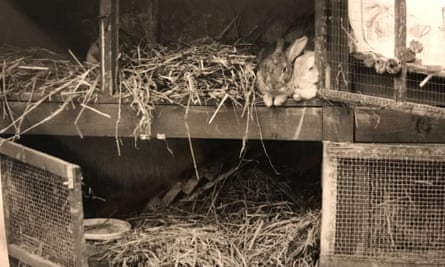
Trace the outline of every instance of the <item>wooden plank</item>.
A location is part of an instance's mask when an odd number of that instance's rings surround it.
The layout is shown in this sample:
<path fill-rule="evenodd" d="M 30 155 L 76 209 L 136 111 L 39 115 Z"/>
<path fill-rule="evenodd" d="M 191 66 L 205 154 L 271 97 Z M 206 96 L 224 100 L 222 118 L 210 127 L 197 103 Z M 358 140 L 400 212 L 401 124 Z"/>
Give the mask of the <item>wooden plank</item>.
<path fill-rule="evenodd" d="M 181 191 L 183 186 L 183 184 L 182 182 L 178 182 L 174 184 L 166 194 L 162 197 L 162 201 L 161 203 L 162 207 L 168 207 L 174 200 Z"/>
<path fill-rule="evenodd" d="M 37 255 L 31 253 L 16 245 L 12 244 L 8 246 L 9 254 L 13 257 L 20 260 L 21 262 L 34 267 L 61 267 L 61 265 L 57 264 L 54 263 Z M 8 265 L 1 265 L 4 266 L 10 266 Z"/>
<path fill-rule="evenodd" d="M 74 164 L 65 161 L 53 156 L 49 155 L 33 149 L 28 148 L 17 143 L 9 142 L 2 138 L 0 138 L 0 153 L 9 157 L 42 169 L 59 176 L 63 177 L 67 177 L 71 172 L 76 171 L 80 171 L 80 167 Z"/>
<path fill-rule="evenodd" d="M 326 59 L 327 53 L 327 19 L 326 0 L 316 0 L 315 3 L 315 55 L 317 67 L 319 71 L 319 82 L 318 86 L 321 88 L 326 88 L 325 78 L 327 70 L 327 57 Z"/>
<path fill-rule="evenodd" d="M 7 204 L 6 202 L 4 206 L 3 199 L 4 199 L 3 194 L 3 187 L 2 183 L 3 179 L 2 175 L 3 171 L 1 169 L 1 163 L 0 166 L 0 266 L 10 266 L 9 264 L 8 247 L 6 230 L 6 222 L 8 214 L 8 212 L 5 212 L 5 207 Z"/>
<path fill-rule="evenodd" d="M 324 142 L 323 145 L 322 177 L 322 210 L 323 212 L 321 224 L 320 243 L 320 255 L 332 255 L 334 252 L 335 234 L 336 230 L 335 225 L 336 218 L 337 190 L 337 162 L 335 161 L 330 153 L 330 142 Z"/>
<path fill-rule="evenodd" d="M 394 28 L 395 36 L 395 53 L 396 57 L 400 59 L 404 58 L 404 54 L 407 46 L 406 42 L 407 34 L 407 24 L 406 14 L 407 16 L 406 7 L 406 0 L 394 0 L 395 20 L 395 30 Z M 406 62 L 402 61 L 402 70 L 400 75 L 394 78 L 394 98 L 398 101 L 405 101 L 407 96 L 407 69 Z"/>
<path fill-rule="evenodd" d="M 100 17 L 99 29 L 100 51 L 101 83 L 102 91 L 112 93 L 113 83 L 113 70 L 114 62 L 112 45 L 113 41 L 113 33 L 116 29 L 112 25 L 113 3 L 116 1 L 110 0 L 100 0 Z"/>
<path fill-rule="evenodd" d="M 75 253 L 74 257 L 75 259 L 75 266 L 80 267 L 85 267 L 89 265 L 87 261 L 88 257 L 87 252 L 86 242 L 84 238 L 84 218 L 82 196 L 82 176 L 80 168 L 76 167 L 77 168 L 70 168 L 68 174 L 68 179 L 72 181 L 72 185 L 69 193 L 70 209 L 72 224 L 71 229 L 73 236 L 73 245 Z"/>
<path fill-rule="evenodd" d="M 118 56 L 120 52 L 119 47 L 119 18 L 120 20 L 119 13 L 119 0 L 112 0 L 111 15 L 110 23 L 111 47 L 111 68 L 112 72 L 111 77 L 112 82 L 111 86 L 108 91 L 109 91 L 111 95 L 117 92 L 118 84 L 119 71 Z"/>
<path fill-rule="evenodd" d="M 432 118 L 445 119 L 445 108 L 441 107 L 428 105 L 411 102 L 402 102 L 387 98 L 353 93 L 335 90 L 324 89 L 320 89 L 319 94 L 326 99 L 336 102 L 340 102 L 353 105 L 365 105 L 373 107 L 379 107 L 390 110 L 397 111 L 405 112 L 409 114 Z"/>
<path fill-rule="evenodd" d="M 343 142 L 354 142 L 354 113 L 352 109 L 344 105 L 340 106 L 331 105 L 323 107 L 323 140 Z"/>
<path fill-rule="evenodd" d="M 358 267 L 356 266 L 365 267 L 377 267 L 375 266 L 382 267 L 438 267 L 443 266 L 443 263 L 421 263 L 402 261 L 403 260 L 402 256 L 392 262 L 386 259 L 387 260 L 368 259 L 363 259 L 356 257 L 350 256 L 346 257 L 321 255 L 320 258 L 320 267 Z"/>
<path fill-rule="evenodd" d="M 8 102 L 36 102 L 42 99 L 42 95 L 29 92 L 25 92 L 13 93 L 8 94 L 7 98 Z M 314 98 L 314 99 L 298 102 L 291 100 L 291 99 L 283 104 L 281 107 L 320 107 L 324 105 L 324 100 L 318 98 Z M 132 100 L 128 98 L 123 99 L 119 100 L 119 97 L 104 94 L 102 95 L 98 95 L 96 103 L 107 104 L 118 104 L 120 100 L 120 102 L 124 104 L 128 104 L 132 102 Z M 55 95 L 51 97 L 51 101 L 47 101 L 53 103 L 57 102 L 61 104 L 66 101 L 66 96 Z M 206 106 L 218 106 L 219 102 L 211 99 L 205 100 Z M 262 100 L 257 100 L 256 107 L 262 108 L 266 106 L 262 102 Z M 187 105 L 187 101 L 185 101 L 180 104 Z M 160 106 L 164 104 L 159 103 Z"/>
<path fill-rule="evenodd" d="M 396 143 L 406 142 L 429 143 L 444 143 L 445 129 L 444 119 L 437 119 L 420 116 L 412 115 L 406 113 L 372 108 L 355 108 L 355 142 L 373 142 Z"/>
<path fill-rule="evenodd" d="M 191 131 L 187 132 L 184 119 L 186 110 L 182 106 L 172 105 L 157 105 L 152 122 L 152 136 L 156 137 L 157 134 L 165 134 L 167 138 L 187 138 L 189 133 L 191 138 L 241 139 L 245 136 L 250 139 L 293 140 L 301 140 L 316 141 L 322 139 L 322 107 L 279 107 L 275 108 L 257 107 L 256 113 L 251 115 L 254 119 L 249 121 L 247 130 L 247 119 L 241 116 L 242 111 L 231 106 L 224 107 L 219 110 L 211 124 L 208 123 L 216 111 L 216 106 L 193 106 L 188 110 L 187 123 Z M 80 110 L 79 106 L 69 107 L 51 120 L 35 128 L 28 133 L 33 134 L 64 135 L 79 136 L 79 131 L 85 136 L 116 136 L 116 122 L 119 108 L 118 104 L 90 104 L 95 109 L 111 117 L 107 118 L 93 111 L 85 110 L 79 120 L 76 128 L 74 124 L 75 119 Z M 131 137 L 135 127 L 139 121 L 134 112 L 129 105 L 121 105 L 121 117 L 117 133 L 121 136 Z M 26 116 L 21 125 L 22 131 L 47 117 L 59 108 L 60 103 L 45 103 Z M 18 115 L 26 109 L 27 103 L 23 102 L 9 102 L 10 106 Z M 1 131 L 10 123 L 6 120 L 0 120 L 0 134 L 13 134 L 13 127 L 4 132 Z"/>

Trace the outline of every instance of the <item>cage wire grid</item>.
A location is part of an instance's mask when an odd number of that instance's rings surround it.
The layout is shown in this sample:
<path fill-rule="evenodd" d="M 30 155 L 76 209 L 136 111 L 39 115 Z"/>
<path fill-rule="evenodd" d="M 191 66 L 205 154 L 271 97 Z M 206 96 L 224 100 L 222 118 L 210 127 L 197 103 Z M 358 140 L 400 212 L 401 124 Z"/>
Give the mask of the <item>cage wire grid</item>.
<path fill-rule="evenodd" d="M 66 178 L 59 176 L 4 155 L 0 155 L 0 175 L 2 179 L 7 222 L 8 243 L 16 245 L 31 254 L 37 255 L 46 260 L 65 266 L 80 266 L 76 262 L 76 240 L 71 211 L 70 198 L 70 192 L 66 184 Z"/>
<path fill-rule="evenodd" d="M 371 1 L 363 0 L 319 0 L 324 1 L 321 21 L 325 28 L 322 38 L 326 42 L 323 47 L 326 59 L 324 63 L 325 73 L 325 89 L 343 92 L 357 93 L 355 101 L 365 105 L 370 98 L 359 99 L 360 96 L 369 96 L 388 99 L 396 102 L 407 102 L 421 105 L 414 107 L 396 105 L 396 109 L 405 109 L 402 111 L 421 110 L 428 105 L 439 107 L 445 106 L 445 56 L 441 45 L 434 46 L 434 42 L 439 41 L 445 43 L 444 23 L 439 25 L 434 21 L 416 21 L 410 18 L 419 14 L 413 14 L 413 1 L 389 0 L 375 0 Z M 396 54 L 397 39 L 404 37 L 396 31 L 397 21 L 405 21 L 406 41 L 406 47 L 398 48 L 401 54 Z M 379 99 L 374 99 L 368 104 L 388 108 L 388 102 L 383 100 L 380 104 Z M 404 2 L 407 10 L 405 18 L 400 19 L 400 14 L 404 14 L 403 10 L 398 10 L 397 2 Z M 429 62 L 434 58 L 444 58 L 443 63 Z M 402 85 L 403 96 L 398 95 L 397 90 Z M 440 117 L 445 118 L 445 112 L 440 112 Z M 429 114 L 430 109 L 426 109 L 424 113 Z M 334 99 L 342 95 L 334 94 Z M 325 97 L 331 97 L 327 91 Z M 345 101 L 351 101 L 346 97 Z"/>
<path fill-rule="evenodd" d="M 401 145 L 349 144 L 327 143 L 325 144 L 324 173 L 324 189 L 333 191 L 323 195 L 333 198 L 324 200 L 323 211 L 330 214 L 326 215 L 323 224 L 331 228 L 321 234 L 325 243 L 320 252 L 325 255 L 339 256 L 395 262 L 406 261 L 418 263 L 431 262 L 445 264 L 445 146 L 416 145 Z M 332 210 L 327 210 L 327 202 Z"/>

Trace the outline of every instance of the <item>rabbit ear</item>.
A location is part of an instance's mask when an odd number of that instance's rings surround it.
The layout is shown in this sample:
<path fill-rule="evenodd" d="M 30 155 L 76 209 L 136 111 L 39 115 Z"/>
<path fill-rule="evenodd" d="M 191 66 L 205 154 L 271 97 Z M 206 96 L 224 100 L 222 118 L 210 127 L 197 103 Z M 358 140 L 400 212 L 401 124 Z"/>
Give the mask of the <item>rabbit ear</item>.
<path fill-rule="evenodd" d="M 289 61 L 292 62 L 302 53 L 308 41 L 308 38 L 305 36 L 302 37 L 297 39 L 287 48 L 286 55 Z"/>
<path fill-rule="evenodd" d="M 284 43 L 284 39 L 280 38 L 278 39 L 277 39 L 276 43 L 276 47 L 274 53 L 274 54 L 281 53 L 283 51 Z"/>

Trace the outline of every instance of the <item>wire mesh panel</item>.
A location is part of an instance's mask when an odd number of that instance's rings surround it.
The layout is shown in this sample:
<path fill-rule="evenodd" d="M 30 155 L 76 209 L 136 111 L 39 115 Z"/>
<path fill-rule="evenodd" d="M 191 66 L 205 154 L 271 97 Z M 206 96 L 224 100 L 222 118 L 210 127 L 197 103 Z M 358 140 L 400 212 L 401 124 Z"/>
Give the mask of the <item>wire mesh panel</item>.
<path fill-rule="evenodd" d="M 3 190 L 3 200 L 5 204 L 5 213 L 9 254 L 21 261 L 32 266 L 36 265 L 63 266 L 85 266 L 86 262 L 84 258 L 83 221 L 83 214 L 81 196 L 81 180 L 79 167 L 33 150 L 0 139 L 0 174 Z"/>
<path fill-rule="evenodd" d="M 324 146 L 322 244 L 321 250 L 323 266 L 333 266 L 332 262 L 344 262 L 340 266 L 347 266 L 346 262 L 359 261 L 364 265 L 387 262 L 398 263 L 403 267 L 410 263 L 437 266 L 445 266 L 445 146 L 425 145 L 350 144 L 325 142 Z"/>
<path fill-rule="evenodd" d="M 322 87 L 320 91 L 321 95 L 334 100 L 373 105 L 433 117 L 445 118 L 445 109 L 440 107 L 445 105 L 445 53 L 443 49 L 445 42 L 444 20 L 445 4 L 441 1 L 428 1 L 426 5 L 423 1 L 411 0 L 319 0 L 318 7 L 322 15 L 318 17 L 320 26 L 319 33 L 321 69 L 324 76 Z"/>

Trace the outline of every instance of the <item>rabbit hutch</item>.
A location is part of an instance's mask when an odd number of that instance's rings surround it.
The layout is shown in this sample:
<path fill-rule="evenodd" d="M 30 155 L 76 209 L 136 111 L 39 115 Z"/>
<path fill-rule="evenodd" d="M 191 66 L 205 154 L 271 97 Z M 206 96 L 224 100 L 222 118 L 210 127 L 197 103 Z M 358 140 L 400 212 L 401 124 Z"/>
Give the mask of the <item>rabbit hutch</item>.
<path fill-rule="evenodd" d="M 353 143 L 325 141 L 323 149 L 323 193 L 320 266 L 443 266 L 445 245 L 443 222 L 445 218 L 444 207 L 444 148 L 443 144 L 444 94 L 445 90 L 443 45 L 445 41 L 444 28 L 445 3 L 441 1 L 387 0 L 331 0 L 318 2 L 317 8 L 321 9 L 319 18 L 320 53 L 319 62 L 321 78 L 318 93 L 329 101 L 345 104 L 352 109 L 354 125 Z"/>
<path fill-rule="evenodd" d="M 0 19 L 3 23 L 0 52 L 1 66 L 0 177 L 9 260 L 36 266 L 282 266 L 444 266 L 445 245 L 444 212 L 445 174 L 443 137 L 445 132 L 443 53 L 442 48 L 445 5 L 431 0 L 422 5 L 414 0 L 334 0 L 224 1 L 134 0 L 60 1 L 0 0 Z M 137 190 L 153 197 L 140 204 L 119 198 L 115 201 L 129 209 L 140 205 L 137 216 L 120 220 L 107 213 L 95 225 L 88 225 L 86 198 L 101 199 L 87 187 L 90 165 L 107 165 L 108 171 L 93 174 L 107 177 L 124 176 L 138 168 L 152 169 L 161 166 L 192 178 L 165 182 L 162 187 L 151 183 L 134 185 Z M 274 102 L 278 96 L 272 94 L 272 108 L 265 92 L 258 90 L 257 78 L 270 50 L 276 52 L 280 39 L 287 48 L 304 36 L 308 41 L 297 57 L 291 60 L 291 69 L 302 72 L 301 56 L 312 55 L 312 64 L 307 69 L 318 79 L 296 78 L 295 89 L 284 104 Z M 293 171 L 273 179 L 263 171 L 253 166 L 256 160 L 248 160 L 251 154 L 260 154 L 277 174 L 272 163 L 276 154 L 286 157 Z M 295 188 L 305 188 L 303 170 L 320 171 L 322 186 L 312 179 L 306 194 L 294 194 Z M 77 153 L 76 158 L 48 148 L 59 146 Z M 130 158 L 135 155 L 146 160 L 136 168 Z M 316 97 L 305 97 L 308 88 L 316 88 Z M 133 142 L 139 149 L 128 149 L 121 140 Z M 220 157 L 231 154 L 230 167 Z M 94 189 L 106 187 L 107 181 L 102 179 Z M 204 150 L 206 139 L 217 143 Z M 268 153 L 266 146 L 277 143 Z M 258 147 L 247 149 L 252 141 Z M 158 180 L 172 173 L 165 171 Z"/>

